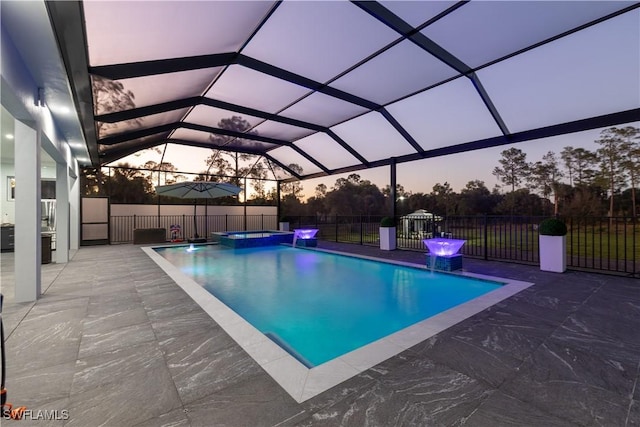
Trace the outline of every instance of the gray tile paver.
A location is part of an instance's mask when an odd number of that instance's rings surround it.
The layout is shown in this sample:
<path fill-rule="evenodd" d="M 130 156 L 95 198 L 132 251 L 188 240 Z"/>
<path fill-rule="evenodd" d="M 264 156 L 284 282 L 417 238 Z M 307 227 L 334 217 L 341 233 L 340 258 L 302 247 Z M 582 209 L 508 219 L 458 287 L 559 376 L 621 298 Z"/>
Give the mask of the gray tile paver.
<path fill-rule="evenodd" d="M 43 296 L 35 305 L 6 302 L 4 310 L 8 366 L 9 401 L 19 406 L 12 398 L 27 400 L 31 409 L 45 409 L 54 404 L 69 410 L 70 419 L 50 425 L 162 426 L 215 425 L 245 426 L 268 425 L 430 425 L 539 425 L 560 426 L 583 425 L 639 425 L 640 369 L 639 343 L 640 280 L 578 271 L 560 275 L 538 271 L 538 267 L 465 259 L 465 270 L 537 283 L 533 287 L 348 380 L 299 405 L 182 292 L 180 288 L 135 245 L 82 247 L 68 264 L 43 266 Z M 386 252 L 371 247 L 320 242 L 320 247 L 417 263 L 424 263 L 424 254 L 405 251 Z M 3 292 L 11 290 L 11 268 L 3 255 Z"/>

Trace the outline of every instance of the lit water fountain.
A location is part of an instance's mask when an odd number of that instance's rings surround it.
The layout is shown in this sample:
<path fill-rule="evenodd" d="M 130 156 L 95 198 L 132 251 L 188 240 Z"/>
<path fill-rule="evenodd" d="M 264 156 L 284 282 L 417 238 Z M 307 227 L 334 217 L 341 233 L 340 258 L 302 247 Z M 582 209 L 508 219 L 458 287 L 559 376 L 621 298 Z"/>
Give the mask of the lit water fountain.
<path fill-rule="evenodd" d="M 185 250 L 188 252 L 192 252 L 197 250 L 198 249 L 194 247 L 194 244 L 190 244 L 188 248 Z"/>
<path fill-rule="evenodd" d="M 423 242 L 429 250 L 427 257 L 427 266 L 429 264 L 432 272 L 436 267 L 438 270 L 451 271 L 457 270 L 462 268 L 462 254 L 458 254 L 459 251 L 466 241 L 461 239 L 437 238 L 423 240 Z"/>
<path fill-rule="evenodd" d="M 317 238 L 315 237 L 319 229 L 294 229 L 293 247 L 297 247 L 296 246 L 298 239 L 300 240 L 300 246 L 307 247 L 317 247 Z"/>

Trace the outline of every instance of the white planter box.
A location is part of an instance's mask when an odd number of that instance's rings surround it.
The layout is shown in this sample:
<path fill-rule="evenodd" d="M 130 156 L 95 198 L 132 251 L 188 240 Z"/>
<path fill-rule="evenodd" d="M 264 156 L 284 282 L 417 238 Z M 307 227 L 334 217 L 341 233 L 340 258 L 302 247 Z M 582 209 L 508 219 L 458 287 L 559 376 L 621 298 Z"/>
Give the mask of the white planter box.
<path fill-rule="evenodd" d="M 279 230 L 282 231 L 289 231 L 289 226 L 290 228 L 289 222 L 279 222 Z"/>
<path fill-rule="evenodd" d="M 544 271 L 556 272 L 561 273 L 566 271 L 566 236 L 555 236 L 539 235 L 539 247 L 540 269 Z"/>
<path fill-rule="evenodd" d="M 396 227 L 379 227 L 380 239 L 380 249 L 385 250 L 396 250 Z"/>

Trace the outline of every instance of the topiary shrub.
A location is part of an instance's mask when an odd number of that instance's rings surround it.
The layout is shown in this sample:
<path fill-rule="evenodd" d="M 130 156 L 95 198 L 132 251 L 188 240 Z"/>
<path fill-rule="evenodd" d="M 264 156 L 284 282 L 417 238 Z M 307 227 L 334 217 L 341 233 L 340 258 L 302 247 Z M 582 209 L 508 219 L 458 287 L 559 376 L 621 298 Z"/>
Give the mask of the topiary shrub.
<path fill-rule="evenodd" d="M 567 234 L 567 228 L 565 223 L 559 219 L 555 218 L 549 218 L 542 221 L 539 226 L 539 235 L 556 236 L 563 236 Z"/>
<path fill-rule="evenodd" d="M 380 226 L 383 227 L 395 227 L 395 222 L 393 218 L 388 217 L 384 217 L 381 221 Z"/>

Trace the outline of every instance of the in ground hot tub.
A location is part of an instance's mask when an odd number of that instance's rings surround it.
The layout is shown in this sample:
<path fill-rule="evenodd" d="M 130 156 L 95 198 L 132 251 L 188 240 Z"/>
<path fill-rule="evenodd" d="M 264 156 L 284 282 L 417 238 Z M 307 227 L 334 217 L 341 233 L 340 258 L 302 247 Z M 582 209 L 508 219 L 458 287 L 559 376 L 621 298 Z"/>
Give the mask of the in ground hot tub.
<path fill-rule="evenodd" d="M 259 230 L 257 231 L 244 231 L 214 232 L 211 233 L 212 241 L 219 243 L 224 246 L 235 248 L 242 248 L 277 245 L 283 243 L 287 243 L 291 244 L 293 241 L 294 233 L 290 232 L 271 230 Z"/>

